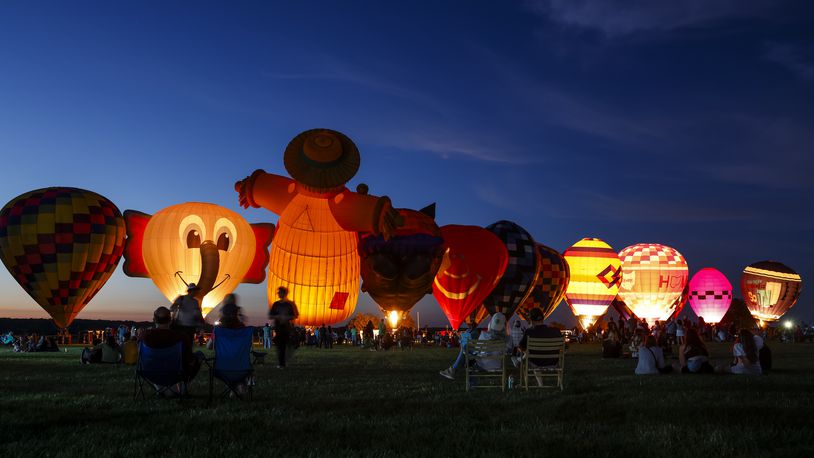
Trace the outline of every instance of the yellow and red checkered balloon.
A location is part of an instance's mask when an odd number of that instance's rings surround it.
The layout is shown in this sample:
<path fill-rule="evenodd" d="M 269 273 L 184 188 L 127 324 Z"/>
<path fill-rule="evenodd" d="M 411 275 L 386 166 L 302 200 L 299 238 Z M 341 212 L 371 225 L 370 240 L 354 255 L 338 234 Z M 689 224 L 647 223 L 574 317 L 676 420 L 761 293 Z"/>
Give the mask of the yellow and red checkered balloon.
<path fill-rule="evenodd" d="M 622 277 L 618 295 L 637 317 L 645 319 L 652 324 L 658 320 L 666 320 L 671 316 L 678 305 L 688 281 L 688 266 L 686 260 L 676 249 L 660 244 L 642 243 L 627 247 L 619 253 L 622 269 Z"/>
<path fill-rule="evenodd" d="M 122 255 L 125 238 L 125 223 L 119 210 L 111 201 L 91 191 L 65 187 L 51 187 L 28 192 L 13 199 L 5 205 L 0 213 L 0 258 L 14 278 L 37 303 L 48 312 L 58 327 L 65 328 L 104 285 L 115 269 Z"/>

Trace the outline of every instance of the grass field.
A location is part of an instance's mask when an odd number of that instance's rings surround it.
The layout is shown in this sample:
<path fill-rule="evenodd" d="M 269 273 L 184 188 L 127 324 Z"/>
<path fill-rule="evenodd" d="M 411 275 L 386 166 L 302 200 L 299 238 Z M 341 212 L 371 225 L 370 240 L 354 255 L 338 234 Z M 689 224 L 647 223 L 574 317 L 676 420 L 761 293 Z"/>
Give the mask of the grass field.
<path fill-rule="evenodd" d="M 271 362 L 259 367 L 254 400 L 249 403 L 228 400 L 207 404 L 207 378 L 202 371 L 191 387 L 192 398 L 182 403 L 169 400 L 132 401 L 133 368 L 78 364 L 79 348 L 55 354 L 16 354 L 0 349 L 0 456 L 145 456 L 159 453 L 192 456 L 246 456 L 287 454 L 297 456 L 530 456 L 645 456 L 812 456 L 814 452 L 814 344 L 774 344 L 775 371 L 769 376 L 695 375 L 633 376 L 634 360 L 602 360 L 596 345 L 572 345 L 566 358 L 566 391 L 514 391 L 484 390 L 465 393 L 462 377 L 454 382 L 440 378 L 437 371 L 448 366 L 458 350 L 429 348 L 410 351 L 371 352 L 346 347 L 329 350 L 301 349 L 288 369 L 278 371 Z M 728 361 L 729 346 L 712 345 L 715 362 Z"/>

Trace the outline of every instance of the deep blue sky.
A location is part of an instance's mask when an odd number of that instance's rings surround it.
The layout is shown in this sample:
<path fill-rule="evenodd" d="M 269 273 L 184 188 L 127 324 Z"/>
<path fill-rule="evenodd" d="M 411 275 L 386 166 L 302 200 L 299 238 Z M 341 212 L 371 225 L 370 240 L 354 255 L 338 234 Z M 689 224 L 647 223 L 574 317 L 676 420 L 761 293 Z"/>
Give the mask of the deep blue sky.
<path fill-rule="evenodd" d="M 288 141 L 302 130 L 319 126 L 341 130 L 357 142 L 363 163 L 351 185 L 368 182 L 372 193 L 389 195 L 397 206 L 417 208 L 438 202 L 438 222 L 486 225 L 503 218 L 519 222 L 539 241 L 561 251 L 584 236 L 601 237 L 618 250 L 638 242 L 660 242 L 677 248 L 689 261 L 691 274 L 703 267 L 719 267 L 737 286 L 743 266 L 762 259 L 780 259 L 809 280 L 814 272 L 814 182 L 814 5 L 804 2 L 732 0 L 640 1 L 543 0 L 520 2 L 247 2 L 22 2 L 0 3 L 0 156 L 3 160 L 0 203 L 39 186 L 68 185 L 91 189 L 108 197 L 121 208 L 151 212 L 184 201 L 209 201 L 237 210 L 252 222 L 277 220 L 263 209 L 239 210 L 232 183 L 259 168 L 285 174 L 281 154 Z M 124 316 L 145 319 L 163 299 L 149 280 L 127 278 L 119 270 L 80 318 Z M 0 275 L 0 315 L 44 315 L 9 275 Z M 265 309 L 265 286 L 239 287 L 247 311 L 259 319 Z M 423 322 L 444 322 L 431 295 L 418 305 Z M 814 305 L 806 292 L 790 315 L 814 320 Z M 365 294 L 359 308 L 376 310 Z"/>

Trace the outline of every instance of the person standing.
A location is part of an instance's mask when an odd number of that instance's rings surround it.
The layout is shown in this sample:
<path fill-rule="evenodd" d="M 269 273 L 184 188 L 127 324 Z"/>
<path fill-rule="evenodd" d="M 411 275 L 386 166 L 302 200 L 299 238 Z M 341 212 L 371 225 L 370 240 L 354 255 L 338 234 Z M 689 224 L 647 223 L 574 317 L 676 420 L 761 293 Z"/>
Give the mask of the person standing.
<path fill-rule="evenodd" d="M 270 323 L 266 323 L 262 330 L 263 334 L 263 345 L 264 349 L 270 349 L 272 344 L 272 330 L 269 324 Z"/>
<path fill-rule="evenodd" d="M 326 327 L 324 322 L 318 330 L 319 334 L 318 335 L 318 348 L 326 348 L 328 347 L 327 343 L 327 339 L 328 339 Z"/>
<path fill-rule="evenodd" d="M 184 334 L 187 338 L 189 348 L 192 348 L 195 334 L 199 328 L 202 328 L 204 323 L 201 306 L 195 296 L 201 289 L 194 283 L 189 283 L 187 287 L 187 294 L 179 297 L 174 302 L 171 310 L 175 317 L 172 328 Z"/>
<path fill-rule="evenodd" d="M 328 325 L 327 327 L 326 338 L 326 348 L 328 348 L 332 349 L 334 338 L 333 332 L 334 333 L 332 326 Z"/>
<path fill-rule="evenodd" d="M 381 348 L 384 341 L 385 336 L 387 333 L 387 326 L 384 318 L 383 317 L 380 321 L 378 328 L 378 337 L 379 347 Z"/>
<path fill-rule="evenodd" d="M 284 368 L 286 365 L 286 349 L 288 345 L 292 326 L 291 321 L 296 320 L 299 315 L 296 304 L 287 299 L 288 291 L 286 287 L 279 287 L 277 293 L 279 300 L 274 303 L 269 312 L 269 318 L 273 322 L 275 334 L 273 341 L 277 349 L 278 359 L 278 368 Z"/>

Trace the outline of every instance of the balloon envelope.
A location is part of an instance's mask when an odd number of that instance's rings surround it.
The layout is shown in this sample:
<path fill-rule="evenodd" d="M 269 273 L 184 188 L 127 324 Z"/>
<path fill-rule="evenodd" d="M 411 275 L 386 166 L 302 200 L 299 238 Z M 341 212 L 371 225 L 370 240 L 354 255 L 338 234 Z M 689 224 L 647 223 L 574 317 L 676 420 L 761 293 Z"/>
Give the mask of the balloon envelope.
<path fill-rule="evenodd" d="M 792 269 L 779 262 L 773 261 L 763 261 L 752 264 L 744 269 L 741 279 L 741 288 L 745 303 L 755 319 L 767 322 L 772 322 L 781 318 L 788 310 L 794 306 L 800 295 L 802 288 L 802 280 L 799 274 Z"/>
<path fill-rule="evenodd" d="M 447 317 L 453 329 L 458 329 L 467 316 L 474 312 L 491 292 L 505 271 L 508 260 L 508 253 L 503 242 L 488 230 L 474 226 L 448 225 L 441 227 L 441 232 L 447 251 L 433 283 L 433 294 Z"/>
<path fill-rule="evenodd" d="M 399 208 L 399 212 L 406 224 L 396 230 L 395 234 L 386 241 L 383 236 L 368 233 L 361 236 L 359 244 L 361 263 L 362 290 L 367 292 L 387 315 L 393 311 L 398 312 L 398 316 L 405 314 L 426 294 L 432 289 L 432 284 L 443 258 L 444 252 L 441 233 L 432 216 L 418 211 Z"/>
<path fill-rule="evenodd" d="M 546 318 L 554 311 L 563 298 L 569 282 L 570 276 L 569 267 L 563 256 L 555 250 L 542 244 L 536 244 L 540 262 L 540 271 L 533 289 L 530 295 L 517 309 L 517 313 L 528 321 L 528 312 L 535 307 L 542 310 Z"/>
<path fill-rule="evenodd" d="M 119 210 L 111 201 L 96 193 L 78 188 L 52 187 L 24 193 L 7 203 L 0 213 L 0 255 L 5 265 L 15 279 L 36 302 L 49 313 L 58 327 L 65 328 L 104 285 L 115 269 L 123 252 L 125 237 L 125 223 Z"/>
<path fill-rule="evenodd" d="M 621 278 L 621 263 L 618 255 L 607 243 L 597 238 L 583 238 L 565 251 L 563 255 L 570 268 L 570 281 L 565 295 L 566 301 L 584 328 L 590 327 L 607 309 L 617 295 Z"/>
<path fill-rule="evenodd" d="M 689 282 L 689 299 L 690 305 L 696 315 L 703 318 L 706 323 L 715 324 L 721 321 L 729 308 L 732 300 L 732 285 L 724 275 L 716 269 L 712 268 L 704 268 L 695 274 Z"/>
<path fill-rule="evenodd" d="M 688 281 L 688 268 L 686 260 L 678 251 L 665 245 L 647 243 L 633 245 L 625 248 L 618 254 L 621 261 L 622 275 L 618 295 L 637 317 L 645 319 L 651 324 L 658 320 L 666 320 L 671 316 Z"/>
<path fill-rule="evenodd" d="M 527 231 L 515 223 L 508 221 L 499 221 L 485 228 L 498 237 L 505 244 L 509 258 L 505 272 L 493 290 L 485 299 L 483 304 L 490 315 L 500 311 L 509 319 L 516 309 L 530 294 L 539 272 L 539 261 L 535 242 Z"/>

